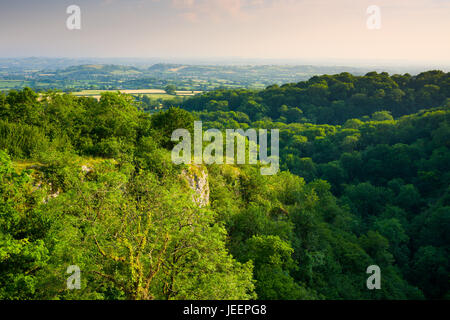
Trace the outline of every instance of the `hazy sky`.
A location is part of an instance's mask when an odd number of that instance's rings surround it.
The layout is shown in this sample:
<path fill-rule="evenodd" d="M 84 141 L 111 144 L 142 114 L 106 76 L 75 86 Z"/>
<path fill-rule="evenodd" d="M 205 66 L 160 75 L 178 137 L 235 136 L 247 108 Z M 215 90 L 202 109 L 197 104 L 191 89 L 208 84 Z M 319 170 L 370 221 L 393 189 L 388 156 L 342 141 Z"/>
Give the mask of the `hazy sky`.
<path fill-rule="evenodd" d="M 194 0 L 14 0 L 0 0 L 0 57 L 46 56 L 73 57 L 233 57 L 287 59 L 332 59 L 397 60 L 419 62 L 450 63 L 450 0 Z M 81 30 L 67 30 L 66 25 L 66 8 L 73 3 L 81 8 Z M 370 5 L 378 5 L 381 10 L 381 30 L 369 30 L 365 24 L 369 15 L 365 12 Z"/>

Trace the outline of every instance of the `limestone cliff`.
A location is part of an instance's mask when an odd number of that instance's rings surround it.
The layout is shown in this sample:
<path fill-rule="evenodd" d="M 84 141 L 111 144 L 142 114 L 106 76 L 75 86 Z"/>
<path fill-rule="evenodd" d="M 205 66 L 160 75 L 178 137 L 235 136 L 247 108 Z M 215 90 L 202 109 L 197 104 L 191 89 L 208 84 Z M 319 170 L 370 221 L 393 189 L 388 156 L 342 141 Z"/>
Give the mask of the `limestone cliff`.
<path fill-rule="evenodd" d="M 204 207 L 209 205 L 209 198 L 210 192 L 208 178 L 208 173 L 206 168 L 202 166 L 193 165 L 187 170 L 183 170 L 183 177 L 185 177 L 188 183 L 190 188 L 194 191 L 193 197 L 193 201 L 200 207 Z"/>

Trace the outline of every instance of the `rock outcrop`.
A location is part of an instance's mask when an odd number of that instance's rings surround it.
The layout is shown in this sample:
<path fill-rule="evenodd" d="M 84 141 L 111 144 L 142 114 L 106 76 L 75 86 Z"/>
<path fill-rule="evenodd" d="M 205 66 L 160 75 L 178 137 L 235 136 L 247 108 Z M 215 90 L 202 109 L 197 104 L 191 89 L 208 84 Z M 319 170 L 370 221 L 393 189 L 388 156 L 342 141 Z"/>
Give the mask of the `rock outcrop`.
<path fill-rule="evenodd" d="M 208 173 L 206 168 L 201 166 L 197 166 L 193 165 L 194 166 L 190 166 L 189 170 L 184 170 L 183 175 L 186 179 L 188 183 L 190 188 L 194 191 L 193 197 L 193 201 L 200 207 L 204 207 L 209 205 L 209 198 L 210 192 L 208 178 Z"/>

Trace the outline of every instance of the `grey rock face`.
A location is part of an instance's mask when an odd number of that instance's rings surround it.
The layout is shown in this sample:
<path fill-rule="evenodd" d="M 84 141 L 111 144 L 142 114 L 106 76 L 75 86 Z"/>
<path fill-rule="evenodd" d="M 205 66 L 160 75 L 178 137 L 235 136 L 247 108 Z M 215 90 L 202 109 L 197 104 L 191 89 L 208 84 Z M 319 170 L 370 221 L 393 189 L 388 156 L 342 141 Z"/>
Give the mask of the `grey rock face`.
<path fill-rule="evenodd" d="M 186 178 L 190 188 L 194 191 L 193 197 L 193 201 L 200 207 L 204 207 L 209 205 L 209 198 L 210 192 L 208 178 L 208 174 L 206 168 L 198 166 L 194 166 L 188 173 L 186 170 L 182 173 Z"/>

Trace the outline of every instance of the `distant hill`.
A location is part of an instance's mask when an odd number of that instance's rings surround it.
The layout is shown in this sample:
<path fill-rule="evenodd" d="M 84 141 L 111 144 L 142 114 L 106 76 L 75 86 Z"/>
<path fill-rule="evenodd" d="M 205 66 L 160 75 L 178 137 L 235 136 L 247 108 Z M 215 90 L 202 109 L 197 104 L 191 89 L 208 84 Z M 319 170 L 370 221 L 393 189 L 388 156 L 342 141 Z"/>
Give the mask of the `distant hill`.
<path fill-rule="evenodd" d="M 95 75 L 99 75 L 103 76 L 108 75 L 115 76 L 135 74 L 141 74 L 142 72 L 138 69 L 134 67 L 117 65 L 99 65 L 92 64 L 88 65 L 72 66 L 56 72 L 57 75 L 68 75 L 72 76 Z"/>
<path fill-rule="evenodd" d="M 96 59 L 66 59 L 28 58 L 26 59 L 0 59 L 0 90 L 22 89 L 28 87 L 38 90 L 58 89 L 63 90 L 124 90 L 163 89 L 170 84 L 176 86 L 178 90 L 193 91 L 209 91 L 220 88 L 237 89 L 263 89 L 275 84 L 295 83 L 307 80 L 314 76 L 347 72 L 357 76 L 361 76 L 373 71 L 382 72 L 386 71 L 392 74 L 418 74 L 425 70 L 415 70 L 403 68 L 374 68 L 362 67 L 274 64 L 268 65 L 254 64 L 216 65 L 212 64 L 156 63 L 141 64 L 131 61 Z"/>

